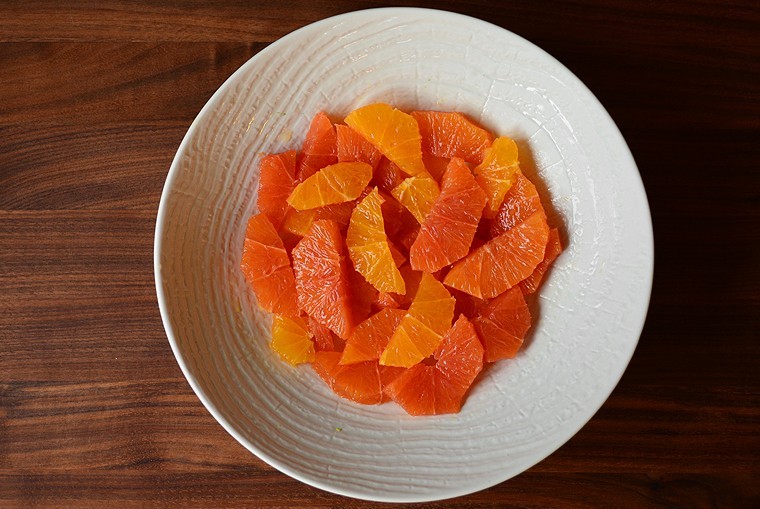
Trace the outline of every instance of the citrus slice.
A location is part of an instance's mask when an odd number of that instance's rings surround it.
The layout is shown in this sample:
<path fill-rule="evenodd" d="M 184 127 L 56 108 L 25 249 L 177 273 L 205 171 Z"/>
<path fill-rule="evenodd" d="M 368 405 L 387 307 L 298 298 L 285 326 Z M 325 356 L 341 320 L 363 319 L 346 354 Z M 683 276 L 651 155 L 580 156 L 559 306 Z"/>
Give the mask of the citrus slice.
<path fill-rule="evenodd" d="M 513 184 L 519 172 L 518 150 L 514 141 L 506 137 L 500 137 L 495 139 L 491 147 L 487 149 L 483 162 L 473 169 L 476 180 L 485 192 L 488 200 L 487 217 L 495 215 L 503 201 L 505 195 Z"/>
<path fill-rule="evenodd" d="M 415 240 L 410 249 L 410 264 L 413 269 L 428 272 L 435 272 L 466 256 L 469 252 L 486 200 L 485 195 L 462 159 L 456 157 L 451 160 L 442 180 L 441 191 L 426 217 Z"/>
<path fill-rule="evenodd" d="M 483 348 L 476 334 L 473 326 L 464 316 L 460 316 L 454 325 L 445 335 L 435 353 L 435 365 L 418 364 L 400 374 L 384 388 L 384 392 L 411 415 L 434 415 L 459 412 L 464 397 L 483 366 Z"/>
<path fill-rule="evenodd" d="M 450 161 L 450 158 L 438 157 L 428 153 L 423 152 L 423 162 L 427 171 L 436 181 L 440 183 Z"/>
<path fill-rule="evenodd" d="M 422 224 L 433 205 L 440 192 L 438 184 L 432 177 L 426 175 L 422 176 L 405 178 L 399 185 L 392 189 L 391 193 L 394 198 L 400 203 Z"/>
<path fill-rule="evenodd" d="M 350 280 L 351 272 L 349 261 L 344 253 L 344 243 L 340 233 L 340 226 L 334 221 L 321 220 L 314 222 L 310 229 L 292 251 L 293 265 L 299 307 L 317 321 L 337 334 L 341 338 L 347 338 L 354 324 L 351 302 Z"/>
<path fill-rule="evenodd" d="M 250 218 L 247 225 L 241 264 L 241 268 L 248 282 L 254 290 L 260 306 L 267 311 L 294 317 L 298 317 L 300 313 L 296 300 L 296 288 L 293 270 L 289 258 L 282 241 L 270 220 L 263 214 L 257 214 Z"/>
<path fill-rule="evenodd" d="M 552 264 L 562 251 L 562 247 L 557 228 L 552 228 L 549 232 L 547 244 L 545 251 L 544 258 L 531 275 L 519 283 L 522 292 L 527 295 L 536 291 L 540 285 L 545 274 Z"/>
<path fill-rule="evenodd" d="M 340 360 L 340 364 L 352 364 L 358 362 L 378 359 L 387 345 L 389 340 L 405 314 L 405 310 L 386 308 L 371 316 L 355 327 L 348 338 Z"/>
<path fill-rule="evenodd" d="M 531 318 L 529 309 L 524 299 L 522 291 L 518 287 L 514 287 L 495 298 L 482 308 L 472 322 L 485 350 L 485 358 L 487 362 L 494 362 L 502 359 L 514 357 L 523 343 L 525 335 L 531 326 Z"/>
<path fill-rule="evenodd" d="M 406 176 L 395 164 L 386 158 L 382 158 L 374 172 L 371 184 L 377 187 L 385 193 L 391 193 L 393 189 L 403 181 Z"/>
<path fill-rule="evenodd" d="M 286 201 L 295 209 L 300 210 L 314 209 L 327 205 L 347 202 L 355 199 L 360 196 L 372 177 L 372 167 L 368 164 L 360 162 L 345 162 L 334 164 L 323 168 L 312 175 L 296 186 Z"/>
<path fill-rule="evenodd" d="M 383 385 L 380 372 L 380 367 L 376 361 L 361 362 L 349 365 L 340 365 L 341 352 L 316 352 L 314 361 L 312 365 L 315 371 L 338 396 L 358 403 L 371 405 L 381 403 L 383 399 Z"/>
<path fill-rule="evenodd" d="M 314 342 L 315 350 L 320 351 L 334 351 L 341 340 L 335 336 L 335 334 L 326 327 L 318 322 L 313 317 L 308 317 L 308 328 Z"/>
<path fill-rule="evenodd" d="M 444 284 L 479 298 L 493 298 L 528 277 L 543 259 L 549 231 L 545 216 L 541 210 L 531 215 L 522 223 L 483 245 L 455 264 L 445 277 Z"/>
<path fill-rule="evenodd" d="M 421 135 L 423 152 L 446 158 L 459 157 L 470 163 L 478 164 L 482 162 L 486 149 L 492 145 L 493 137 L 489 132 L 479 127 L 460 113 L 454 112 L 426 111 L 416 111 L 411 113 L 417 122 Z"/>
<path fill-rule="evenodd" d="M 286 200 L 295 187 L 296 152 L 292 150 L 284 153 L 268 155 L 261 160 L 257 201 L 258 209 L 267 216 L 275 227 L 279 228 L 285 216 L 288 207 Z"/>
<path fill-rule="evenodd" d="M 318 220 L 331 220 L 336 222 L 343 228 L 347 227 L 352 212 L 355 205 L 353 201 L 349 201 L 301 211 L 288 207 L 281 229 L 297 236 L 304 236 L 314 222 Z"/>
<path fill-rule="evenodd" d="M 421 138 L 416 120 L 410 115 L 383 103 L 376 103 L 354 110 L 345 119 L 345 123 L 370 142 L 386 157 L 400 168 L 405 173 L 413 176 L 426 172 L 422 161 Z"/>
<path fill-rule="evenodd" d="M 490 237 L 497 237 L 522 222 L 535 212 L 544 210 L 541 203 L 539 195 L 535 186 L 530 180 L 521 173 L 517 173 L 514 183 L 506 194 L 500 207 L 496 215 L 490 223 Z"/>
<path fill-rule="evenodd" d="M 291 317 L 275 314 L 272 327 L 272 339 L 270 346 L 273 350 L 279 354 L 281 358 L 293 366 L 307 362 L 313 362 L 315 355 L 315 349 L 306 324 L 303 318 L 297 317 Z"/>
<path fill-rule="evenodd" d="M 455 301 L 446 288 L 430 274 L 423 273 L 415 296 L 407 312 L 394 332 L 380 358 L 380 364 L 392 366 L 407 367 L 413 366 L 433 353 L 438 346 L 444 333 L 450 327 L 453 316 Z"/>
<path fill-rule="evenodd" d="M 329 119 L 326 114 L 320 111 L 316 114 L 311 123 L 302 147 L 297 169 L 296 175 L 299 182 L 303 181 L 324 167 L 337 163 L 337 141 L 335 127 Z"/>
<path fill-rule="evenodd" d="M 346 242 L 350 256 L 356 270 L 371 284 L 379 291 L 405 294 L 404 281 L 395 263 L 384 227 L 384 222 L 381 207 L 383 200 L 375 187 L 353 210 L 346 237 Z"/>
<path fill-rule="evenodd" d="M 337 157 L 339 162 L 363 162 L 371 165 L 373 170 L 377 168 L 383 155 L 370 142 L 346 125 L 339 124 L 335 126 L 337 137 Z"/>

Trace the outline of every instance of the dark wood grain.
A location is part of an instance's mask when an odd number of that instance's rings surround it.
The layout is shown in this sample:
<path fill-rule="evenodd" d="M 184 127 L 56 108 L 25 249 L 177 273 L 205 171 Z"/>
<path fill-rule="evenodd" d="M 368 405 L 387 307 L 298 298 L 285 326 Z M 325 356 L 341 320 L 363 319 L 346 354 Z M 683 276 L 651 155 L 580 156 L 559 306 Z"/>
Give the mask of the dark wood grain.
<path fill-rule="evenodd" d="M 271 41 L 307 23 L 352 9 L 382 6 L 382 2 L 122 1 L 10 1 L 0 3 L 0 392 L 0 507 L 156 507 L 393 507 L 346 499 L 316 490 L 282 475 L 244 450 L 207 413 L 182 377 L 162 329 L 153 285 L 152 244 L 157 206 L 166 172 L 187 127 L 211 94 L 235 69 Z M 760 182 L 757 159 L 760 124 L 760 9 L 752 2 L 551 1 L 543 2 L 440 1 L 414 3 L 473 15 L 512 30 L 547 49 L 587 83 L 614 117 L 636 157 L 650 200 L 656 239 L 655 279 L 649 315 L 637 351 L 617 389 L 595 417 L 560 450 L 524 474 L 485 491 L 446 502 L 418 505 L 425 508 L 570 507 L 760 507 L 760 444 Z"/>

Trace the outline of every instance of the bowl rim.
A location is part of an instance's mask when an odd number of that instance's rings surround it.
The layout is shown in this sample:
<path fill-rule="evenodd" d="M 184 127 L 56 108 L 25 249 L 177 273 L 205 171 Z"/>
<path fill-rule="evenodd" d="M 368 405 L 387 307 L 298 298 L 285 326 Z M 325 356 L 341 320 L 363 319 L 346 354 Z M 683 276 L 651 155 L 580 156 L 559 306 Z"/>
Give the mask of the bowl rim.
<path fill-rule="evenodd" d="M 472 16 L 439 9 L 412 7 L 382 7 L 357 10 L 325 18 L 303 26 L 282 36 L 252 56 L 225 80 L 207 101 L 191 123 L 180 144 L 171 163 L 162 191 L 157 213 L 154 240 L 154 276 L 159 312 L 173 354 L 184 376 L 201 403 L 220 425 L 239 443 L 261 460 L 283 473 L 310 486 L 338 495 L 375 502 L 408 503 L 433 502 L 471 494 L 502 483 L 536 465 L 558 450 L 587 424 L 607 400 L 619 383 L 629 364 L 641 336 L 651 301 L 654 270 L 654 238 L 650 207 L 642 179 L 634 158 L 620 130 L 606 109 L 589 88 L 571 71 L 559 61 L 536 44 L 509 30 L 493 23 Z M 600 392 L 604 397 L 587 406 L 593 412 L 576 427 L 568 428 L 567 436 L 555 446 L 536 455 L 527 467 L 506 468 L 495 482 L 492 477 L 432 494 L 407 494 L 403 496 L 361 492 L 334 486 L 290 468 L 274 457 L 265 453 L 238 432 L 210 400 L 187 367 L 173 329 L 161 272 L 162 239 L 165 229 L 169 195 L 179 172 L 180 162 L 190 142 L 201 124 L 235 81 L 260 59 L 286 45 L 301 33 L 322 26 L 328 26 L 358 16 L 376 15 L 384 17 L 399 16 L 412 13 L 458 20 L 499 30 L 529 46 L 542 58 L 568 73 L 585 92 L 591 106 L 597 110 L 608 125 L 610 134 L 616 138 L 616 148 L 621 149 L 621 155 L 634 171 L 632 177 L 643 199 L 642 218 L 646 218 L 641 227 L 647 229 L 647 238 L 652 254 L 645 284 L 646 295 L 642 301 L 636 326 L 629 331 L 637 338 L 629 343 L 631 349 L 620 356 L 625 361 L 619 375 L 610 378 L 609 390 Z"/>

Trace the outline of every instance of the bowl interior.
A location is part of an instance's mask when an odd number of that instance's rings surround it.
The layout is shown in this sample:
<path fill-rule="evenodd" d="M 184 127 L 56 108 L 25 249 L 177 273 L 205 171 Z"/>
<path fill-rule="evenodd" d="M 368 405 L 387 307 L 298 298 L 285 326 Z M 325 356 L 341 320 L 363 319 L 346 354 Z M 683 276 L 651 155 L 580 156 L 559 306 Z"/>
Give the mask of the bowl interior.
<path fill-rule="evenodd" d="M 535 464 L 571 437 L 603 403 L 624 371 L 638 339 L 648 305 L 653 257 L 651 226 L 646 199 L 635 164 L 619 132 L 597 100 L 568 70 L 532 44 L 502 29 L 474 19 L 445 12 L 416 9 L 376 9 L 329 18 L 288 35 L 256 55 L 226 82 L 197 117 L 176 155 L 162 198 L 156 235 L 156 278 L 162 315 L 175 355 L 193 388 L 210 411 L 233 436 L 261 458 L 294 477 L 326 490 L 361 498 L 392 501 L 434 500 L 471 492 L 498 483 Z M 517 140 L 524 172 L 536 180 L 554 226 L 559 226 L 565 247 L 532 306 L 536 315 L 527 345 L 516 359 L 493 365 L 480 376 L 460 414 L 412 419 L 395 405 L 363 406 L 336 398 L 307 365 L 294 369 L 281 362 L 268 348 L 270 318 L 260 310 L 239 269 L 245 223 L 255 209 L 260 156 L 299 147 L 312 116 L 321 109 L 338 119 L 356 107 L 379 100 L 401 108 L 462 111 L 495 133 Z"/>

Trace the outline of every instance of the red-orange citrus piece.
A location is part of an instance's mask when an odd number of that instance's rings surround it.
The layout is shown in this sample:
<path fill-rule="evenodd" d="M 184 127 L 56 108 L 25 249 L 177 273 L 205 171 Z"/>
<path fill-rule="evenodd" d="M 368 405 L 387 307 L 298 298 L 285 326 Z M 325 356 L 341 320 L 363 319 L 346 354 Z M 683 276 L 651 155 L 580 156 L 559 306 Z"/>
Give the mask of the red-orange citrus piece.
<path fill-rule="evenodd" d="M 309 332 L 313 338 L 315 350 L 320 351 L 336 351 L 338 344 L 342 344 L 340 339 L 329 329 L 315 320 L 314 318 L 308 316 L 308 326 Z"/>
<path fill-rule="evenodd" d="M 431 209 L 440 192 L 438 184 L 432 177 L 425 175 L 426 176 L 410 177 L 405 179 L 391 191 L 392 196 L 408 210 L 409 210 L 421 225 L 424 222 L 427 215 Z"/>
<path fill-rule="evenodd" d="M 438 157 L 428 153 L 423 152 L 423 160 L 425 167 L 428 172 L 436 181 L 440 183 L 447 168 L 451 158 Z"/>
<path fill-rule="evenodd" d="M 268 155 L 261 160 L 257 204 L 259 210 L 267 216 L 275 227 L 279 228 L 285 216 L 288 206 L 286 200 L 295 186 L 296 151 L 292 150 L 284 153 Z"/>
<path fill-rule="evenodd" d="M 433 415 L 459 412 L 466 392 L 483 367 L 483 348 L 478 339 L 472 324 L 464 316 L 460 316 L 454 325 L 446 334 L 435 353 L 435 365 L 421 363 L 414 366 L 399 375 L 385 387 L 385 393 L 411 415 Z"/>
<path fill-rule="evenodd" d="M 462 159 L 455 157 L 451 161 L 442 180 L 441 191 L 427 215 L 415 240 L 410 249 L 410 264 L 413 269 L 433 273 L 466 256 L 469 252 L 486 200 L 485 195 Z"/>
<path fill-rule="evenodd" d="M 470 163 L 478 164 L 482 162 L 486 149 L 492 145 L 493 137 L 489 132 L 479 127 L 460 113 L 454 112 L 426 111 L 415 111 L 410 114 L 417 120 L 422 140 L 422 148 L 424 152 L 440 157 L 448 158 L 459 157 Z"/>
<path fill-rule="evenodd" d="M 520 172 L 517 175 L 514 183 L 506 194 L 502 203 L 496 215 L 490 223 L 490 234 L 491 238 L 497 237 L 522 222 L 535 212 L 543 210 L 539 195 L 535 186 L 531 181 Z"/>
<path fill-rule="evenodd" d="M 536 268 L 533 273 L 518 284 L 525 295 L 535 292 L 539 287 L 546 272 L 562 251 L 562 247 L 557 228 L 552 228 L 549 232 L 548 240 L 543 260 Z"/>
<path fill-rule="evenodd" d="M 370 142 L 386 157 L 406 173 L 411 176 L 426 173 L 422 159 L 421 139 L 416 120 L 410 115 L 385 104 L 375 103 L 353 111 L 345 119 L 345 123 Z"/>
<path fill-rule="evenodd" d="M 380 372 L 380 367 L 376 361 L 369 361 L 346 365 L 338 364 L 342 353 L 322 351 L 315 354 L 315 359 L 312 365 L 316 372 L 338 396 L 363 404 L 380 404 L 383 400 L 383 385 Z"/>
<path fill-rule="evenodd" d="M 314 209 L 327 205 L 347 202 L 358 198 L 362 193 L 372 177 L 372 167 L 368 164 L 360 162 L 343 162 L 325 167 L 318 171 L 296 186 L 286 201 L 295 209 L 300 210 Z"/>
<path fill-rule="evenodd" d="M 354 325 L 354 319 L 351 304 L 352 297 L 350 286 L 351 274 L 350 263 L 345 254 L 344 242 L 338 224 L 333 221 L 320 220 L 314 222 L 310 229 L 292 251 L 293 263 L 298 301 L 300 308 L 320 323 L 334 332 L 341 338 L 347 338 Z"/>
<path fill-rule="evenodd" d="M 383 155 L 368 141 L 349 127 L 345 125 L 339 124 L 335 126 L 337 135 L 337 154 L 339 162 L 363 162 L 371 165 L 373 170 L 377 168 Z"/>
<path fill-rule="evenodd" d="M 506 137 L 500 137 L 495 139 L 491 147 L 487 149 L 484 161 L 473 170 L 478 183 L 485 191 L 488 201 L 488 207 L 485 215 L 490 218 L 495 215 L 503 201 L 505 195 L 513 184 L 519 172 L 518 150 L 514 141 Z"/>
<path fill-rule="evenodd" d="M 351 259 L 356 270 L 371 284 L 379 291 L 405 294 L 405 289 L 404 281 L 394 261 L 390 246 L 385 232 L 384 223 L 381 207 L 383 200 L 375 187 L 354 209 L 347 231 L 346 242 Z"/>
<path fill-rule="evenodd" d="M 374 172 L 371 184 L 376 186 L 382 191 L 386 193 L 391 193 L 393 189 L 401 183 L 407 177 L 396 165 L 386 158 L 382 158 Z"/>
<path fill-rule="evenodd" d="M 355 327 L 347 340 L 340 363 L 347 364 L 378 359 L 383 351 L 399 323 L 406 313 L 405 310 L 386 308 L 371 316 Z"/>
<path fill-rule="evenodd" d="M 248 222 L 246 231 L 241 266 L 244 275 L 256 294 L 260 306 L 268 312 L 283 314 L 297 318 L 300 314 L 296 300 L 296 288 L 293 271 L 289 258 L 282 241 L 274 227 L 265 214 L 258 214 L 251 217 Z"/>
<path fill-rule="evenodd" d="M 530 275 L 543 258 L 549 230 L 544 213 L 538 210 L 522 223 L 485 244 L 454 265 L 443 280 L 445 284 L 479 298 L 493 298 L 515 285 Z"/>
<path fill-rule="evenodd" d="M 531 325 L 531 318 L 529 309 L 524 299 L 522 291 L 518 287 L 514 287 L 495 298 L 482 308 L 472 322 L 485 350 L 485 358 L 487 362 L 493 362 L 501 359 L 514 357 L 523 343 L 525 335 Z"/>
<path fill-rule="evenodd" d="M 283 315 L 275 314 L 272 327 L 272 339 L 270 346 L 274 351 L 278 353 L 283 360 L 294 366 L 301 363 L 314 361 L 315 351 L 314 345 L 310 337 L 306 323 L 304 319 L 299 317 L 290 318 Z"/>
<path fill-rule="evenodd" d="M 438 346 L 444 333 L 450 327 L 453 316 L 455 301 L 446 288 L 430 274 L 423 273 L 416 293 L 409 309 L 389 341 L 380 358 L 380 364 L 385 365 L 407 367 L 413 366 L 433 353 Z"/>
<path fill-rule="evenodd" d="M 306 179 L 324 167 L 337 163 L 337 141 L 335 127 L 324 112 L 318 112 L 313 119 L 303 144 L 301 152 L 296 175 L 299 182 Z"/>

